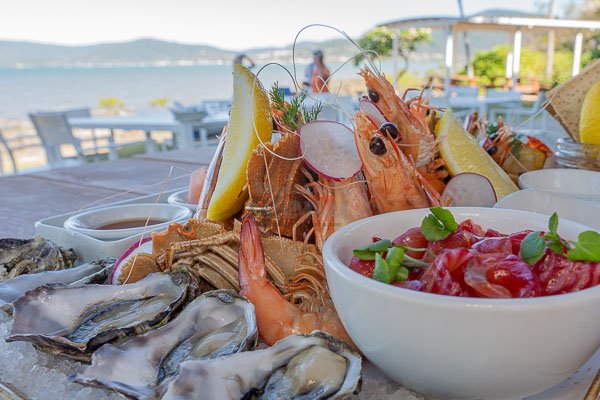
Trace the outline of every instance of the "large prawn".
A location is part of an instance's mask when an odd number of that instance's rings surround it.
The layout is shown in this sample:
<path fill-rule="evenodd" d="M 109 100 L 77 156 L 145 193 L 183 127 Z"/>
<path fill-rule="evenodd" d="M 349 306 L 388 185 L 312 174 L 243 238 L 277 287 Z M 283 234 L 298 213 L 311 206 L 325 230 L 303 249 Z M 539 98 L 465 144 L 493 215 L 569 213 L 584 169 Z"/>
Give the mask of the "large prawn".
<path fill-rule="evenodd" d="M 334 308 L 325 284 L 318 284 L 319 289 L 313 298 L 308 309 L 304 309 L 300 306 L 291 303 L 281 293 L 266 277 L 264 253 L 259 230 L 253 216 L 247 215 L 242 223 L 239 253 L 239 274 L 240 292 L 254 304 L 255 308 L 259 334 L 263 341 L 270 345 L 287 336 L 301 333 L 308 334 L 315 330 L 321 330 L 339 339 L 352 343 L 341 322 Z M 304 276 L 307 272 L 301 272 Z M 297 282 L 292 286 L 298 286 Z"/>
<path fill-rule="evenodd" d="M 407 157 L 412 159 L 417 166 L 421 174 L 436 190 L 441 192 L 445 186 L 443 181 L 448 175 L 443 162 L 438 153 L 435 139 L 426 114 L 430 107 L 426 103 L 422 93 L 408 101 L 404 101 L 405 94 L 402 99 L 396 94 L 393 87 L 383 74 L 365 67 L 360 74 L 363 78 L 367 87 L 369 99 L 376 104 L 387 120 L 394 123 L 398 129 L 398 145 Z"/>
<path fill-rule="evenodd" d="M 440 194 L 419 172 L 416 168 L 413 161 L 404 154 L 393 139 L 380 131 L 370 119 L 363 113 L 359 112 L 355 116 L 356 127 L 354 131 L 355 139 L 359 155 L 363 164 L 363 172 L 366 178 L 373 205 L 378 213 L 382 213 L 399 210 L 430 207 L 440 205 Z"/>

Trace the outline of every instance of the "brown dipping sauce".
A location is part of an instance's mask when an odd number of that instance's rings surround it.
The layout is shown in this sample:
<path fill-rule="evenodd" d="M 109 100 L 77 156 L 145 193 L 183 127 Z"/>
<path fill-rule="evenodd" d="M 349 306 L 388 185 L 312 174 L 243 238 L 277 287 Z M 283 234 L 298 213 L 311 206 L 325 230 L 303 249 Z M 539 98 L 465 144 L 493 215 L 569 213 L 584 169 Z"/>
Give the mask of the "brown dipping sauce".
<path fill-rule="evenodd" d="M 135 219 L 125 220 L 119 221 L 96 227 L 95 229 L 102 230 L 126 229 L 133 228 L 142 227 L 146 225 L 146 218 L 142 219 Z M 148 222 L 148 226 L 153 225 L 160 224 L 168 221 L 167 220 L 151 219 Z"/>

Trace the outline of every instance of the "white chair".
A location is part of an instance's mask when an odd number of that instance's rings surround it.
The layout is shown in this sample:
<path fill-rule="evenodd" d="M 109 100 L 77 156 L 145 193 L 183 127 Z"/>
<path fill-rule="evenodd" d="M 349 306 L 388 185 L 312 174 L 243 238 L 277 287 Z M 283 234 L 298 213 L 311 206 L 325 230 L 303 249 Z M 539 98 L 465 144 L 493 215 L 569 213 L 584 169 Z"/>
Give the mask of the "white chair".
<path fill-rule="evenodd" d="M 118 158 L 116 150 L 117 145 L 110 143 L 106 145 L 82 147 L 81 140 L 73 136 L 72 129 L 68 121 L 68 117 L 80 117 L 85 116 L 85 111 L 81 110 L 73 110 L 64 112 L 46 112 L 30 113 L 29 116 L 34 126 L 46 152 L 48 163 L 51 168 L 79 164 L 83 161 L 96 161 L 106 156 L 107 151 L 110 160 Z M 76 153 L 76 157 L 63 157 L 61 150 L 61 145 L 72 145 L 75 149 Z"/>
<path fill-rule="evenodd" d="M 478 87 L 456 86 L 455 87 L 451 87 L 448 94 L 449 97 L 477 97 L 478 93 Z"/>
<path fill-rule="evenodd" d="M 0 130 L 0 145 L 5 148 L 7 154 L 10 160 L 12 167 L 12 173 L 16 173 L 19 172 L 16 161 L 15 153 L 23 149 L 41 147 L 38 135 L 34 134 L 24 134 L 12 137 L 5 137 Z M 0 175 L 5 174 L 2 163 L 1 156 L 0 159 Z M 29 142 L 29 139 L 38 139 L 33 143 L 23 143 L 24 140 Z"/>
<path fill-rule="evenodd" d="M 495 121 L 498 116 L 502 116 L 507 123 L 511 125 L 521 124 L 526 121 L 525 127 L 533 129 L 539 128 L 542 129 L 546 129 L 548 124 L 547 118 L 549 113 L 541 110 L 546 99 L 545 92 L 541 91 L 539 94 L 537 99 L 531 107 L 525 107 L 521 106 L 513 107 L 496 107 L 490 111 L 490 120 Z M 539 126 L 535 125 L 539 121 Z"/>

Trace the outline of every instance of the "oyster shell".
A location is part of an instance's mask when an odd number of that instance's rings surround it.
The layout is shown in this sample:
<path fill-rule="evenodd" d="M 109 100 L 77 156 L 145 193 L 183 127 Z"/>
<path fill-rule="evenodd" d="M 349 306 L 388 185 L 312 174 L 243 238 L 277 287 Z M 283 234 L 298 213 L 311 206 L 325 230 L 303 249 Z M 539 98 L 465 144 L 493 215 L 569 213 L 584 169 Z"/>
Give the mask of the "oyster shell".
<path fill-rule="evenodd" d="M 92 262 L 80 265 L 80 266 L 63 270 L 39 272 L 40 273 L 21 275 L 9 280 L 0 283 L 0 309 L 10 314 L 12 310 L 12 303 L 29 291 L 44 285 L 49 284 L 60 283 L 74 285 L 93 283 L 102 283 L 106 280 L 115 261 L 115 258 Z"/>
<path fill-rule="evenodd" d="M 118 345 L 106 344 L 93 354 L 91 363 L 70 379 L 83 384 L 106 387 L 136 398 L 152 395 L 155 386 L 178 372 L 179 366 L 183 361 L 193 359 L 210 359 L 251 349 L 257 344 L 257 329 L 253 304 L 232 290 L 217 290 L 206 293 L 192 301 L 174 320 L 159 328 L 128 340 Z"/>
<path fill-rule="evenodd" d="M 166 380 L 157 387 L 154 398 L 185 400 L 201 398 L 228 399 L 247 399 L 251 398 L 270 399 L 341 399 L 358 390 L 361 379 L 361 357 L 346 344 L 322 332 L 314 332 L 310 335 L 299 335 L 286 337 L 267 349 L 239 353 L 231 356 L 201 361 L 193 360 L 182 363 L 178 374 Z"/>
<path fill-rule="evenodd" d="M 182 275 L 152 274 L 135 284 L 119 285 L 90 285 L 70 286 L 59 284 L 43 286 L 28 292 L 13 303 L 14 311 L 14 321 L 12 329 L 6 341 L 30 341 L 40 350 L 86 362 L 90 359 L 91 353 L 105 343 L 143 333 L 167 321 L 174 312 L 184 303 L 188 289 L 187 276 Z"/>
<path fill-rule="evenodd" d="M 58 270 L 72 267 L 77 257 L 75 253 L 72 249 L 65 250 L 41 236 L 37 236 L 31 239 L 14 239 L 10 238 L 0 239 L 0 282 L 13 278 L 22 274 L 31 273 L 35 273 L 48 270 Z"/>

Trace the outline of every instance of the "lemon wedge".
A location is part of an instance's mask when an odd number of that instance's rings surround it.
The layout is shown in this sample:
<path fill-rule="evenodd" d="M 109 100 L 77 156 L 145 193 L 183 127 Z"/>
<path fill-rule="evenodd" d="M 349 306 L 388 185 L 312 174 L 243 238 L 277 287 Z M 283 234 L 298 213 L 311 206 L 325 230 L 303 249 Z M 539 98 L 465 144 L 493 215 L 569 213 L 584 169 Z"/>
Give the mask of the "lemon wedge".
<path fill-rule="evenodd" d="M 600 81 L 596 81 L 588 91 L 584 99 L 580 113 L 579 132 L 580 142 L 586 144 L 595 144 L 600 145 Z"/>
<path fill-rule="evenodd" d="M 498 200 L 509 194 L 518 190 L 518 188 L 511 179 L 477 142 L 475 138 L 465 130 L 453 116 L 451 112 L 447 111 L 439 122 L 436 128 L 436 137 L 443 138 L 440 143 L 440 153 L 451 175 L 455 175 L 466 172 L 476 173 L 484 176 L 491 182 L 496 194 Z"/>
<path fill-rule="evenodd" d="M 220 168 L 216 185 L 207 210 L 207 218 L 216 221 L 224 221 L 240 211 L 248 197 L 248 193 L 246 189 L 246 171 L 249 158 L 253 149 L 260 143 L 258 137 L 264 142 L 269 142 L 272 134 L 272 125 L 270 104 L 268 95 L 254 74 L 241 65 L 235 64 L 233 70 L 234 94 Z"/>

